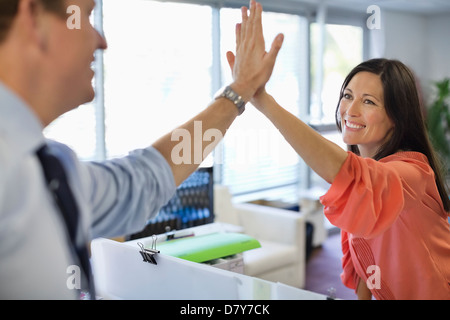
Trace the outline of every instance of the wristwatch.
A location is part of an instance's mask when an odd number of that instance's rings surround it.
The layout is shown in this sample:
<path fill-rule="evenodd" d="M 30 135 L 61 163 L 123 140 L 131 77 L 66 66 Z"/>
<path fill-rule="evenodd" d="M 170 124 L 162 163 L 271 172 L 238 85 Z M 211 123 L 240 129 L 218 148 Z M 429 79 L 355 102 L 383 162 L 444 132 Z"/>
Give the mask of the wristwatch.
<path fill-rule="evenodd" d="M 215 99 L 224 98 L 228 99 L 235 104 L 238 110 L 240 116 L 243 112 L 244 112 L 246 103 L 241 96 L 234 91 L 230 86 L 226 86 L 224 90 L 219 90 L 219 93 L 217 94 Z"/>

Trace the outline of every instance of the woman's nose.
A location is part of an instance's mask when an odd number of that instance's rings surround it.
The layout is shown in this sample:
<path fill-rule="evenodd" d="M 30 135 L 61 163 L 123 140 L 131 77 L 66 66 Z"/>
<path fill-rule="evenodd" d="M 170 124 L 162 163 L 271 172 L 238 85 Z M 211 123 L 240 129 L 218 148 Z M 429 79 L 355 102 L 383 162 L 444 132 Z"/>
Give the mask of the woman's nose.
<path fill-rule="evenodd" d="M 348 105 L 345 113 L 349 116 L 356 116 L 360 115 L 360 106 L 358 101 L 356 100 L 351 100 L 353 101 L 349 101 Z"/>

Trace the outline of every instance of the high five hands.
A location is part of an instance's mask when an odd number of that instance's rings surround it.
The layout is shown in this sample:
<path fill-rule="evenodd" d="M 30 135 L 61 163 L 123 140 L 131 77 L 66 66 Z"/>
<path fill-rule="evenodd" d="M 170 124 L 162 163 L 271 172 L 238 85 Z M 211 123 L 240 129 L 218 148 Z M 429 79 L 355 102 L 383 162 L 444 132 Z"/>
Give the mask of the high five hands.
<path fill-rule="evenodd" d="M 242 22 L 236 25 L 236 56 L 230 51 L 227 52 L 227 59 L 232 71 L 234 82 L 233 86 L 237 89 L 245 101 L 249 101 L 264 91 L 265 85 L 269 80 L 273 70 L 278 53 L 281 48 L 284 38 L 283 34 L 278 34 L 275 38 L 272 44 L 269 52 L 266 52 L 262 24 L 262 5 L 254 0 L 250 0 L 250 10 L 245 7 L 241 7 Z"/>

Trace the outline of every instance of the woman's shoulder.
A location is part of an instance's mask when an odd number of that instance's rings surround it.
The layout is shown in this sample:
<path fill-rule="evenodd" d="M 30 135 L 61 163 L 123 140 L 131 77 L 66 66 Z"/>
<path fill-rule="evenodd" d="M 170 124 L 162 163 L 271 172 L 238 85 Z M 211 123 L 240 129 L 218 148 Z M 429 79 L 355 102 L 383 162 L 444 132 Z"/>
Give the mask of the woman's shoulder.
<path fill-rule="evenodd" d="M 400 161 L 425 165 L 429 167 L 429 163 L 428 159 L 425 154 L 415 151 L 399 151 L 395 153 L 387 156 L 379 160 L 381 162 L 385 163 L 395 161 Z"/>
<path fill-rule="evenodd" d="M 387 164 L 389 166 L 396 168 L 397 170 L 403 177 L 408 176 L 414 176 L 418 179 L 422 179 L 426 177 L 431 177 L 434 182 L 434 172 L 429 163 L 428 159 L 424 153 L 413 151 L 400 151 L 379 160 L 379 162 Z"/>

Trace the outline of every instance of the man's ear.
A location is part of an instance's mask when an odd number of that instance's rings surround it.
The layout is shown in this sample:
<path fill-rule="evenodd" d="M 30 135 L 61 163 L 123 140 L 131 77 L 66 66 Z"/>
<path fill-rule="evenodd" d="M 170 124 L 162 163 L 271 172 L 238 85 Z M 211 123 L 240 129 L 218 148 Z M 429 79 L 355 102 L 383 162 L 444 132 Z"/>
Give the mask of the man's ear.
<path fill-rule="evenodd" d="M 35 43 L 40 49 L 45 51 L 47 47 L 48 27 L 47 27 L 45 11 L 40 1 L 36 0 L 19 0 L 18 12 L 17 15 L 19 19 L 18 21 L 25 29 L 27 33 L 29 40 Z"/>

